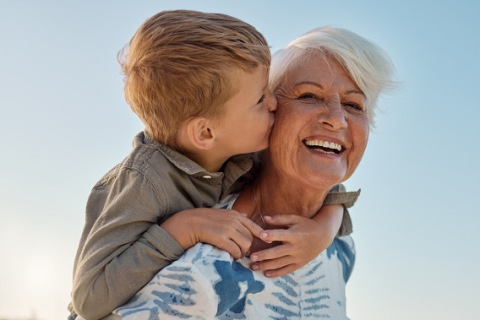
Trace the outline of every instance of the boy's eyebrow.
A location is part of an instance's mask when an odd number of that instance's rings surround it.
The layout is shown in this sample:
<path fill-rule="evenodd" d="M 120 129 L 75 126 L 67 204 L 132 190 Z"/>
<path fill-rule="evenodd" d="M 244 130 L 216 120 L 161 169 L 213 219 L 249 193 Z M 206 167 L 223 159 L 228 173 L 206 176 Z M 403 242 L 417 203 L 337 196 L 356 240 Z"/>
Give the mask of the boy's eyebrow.
<path fill-rule="evenodd" d="M 265 90 L 266 90 L 267 87 L 268 89 L 268 81 L 267 81 L 263 88 L 260 90 L 259 91 L 260 96 L 261 96 L 263 95 Z"/>

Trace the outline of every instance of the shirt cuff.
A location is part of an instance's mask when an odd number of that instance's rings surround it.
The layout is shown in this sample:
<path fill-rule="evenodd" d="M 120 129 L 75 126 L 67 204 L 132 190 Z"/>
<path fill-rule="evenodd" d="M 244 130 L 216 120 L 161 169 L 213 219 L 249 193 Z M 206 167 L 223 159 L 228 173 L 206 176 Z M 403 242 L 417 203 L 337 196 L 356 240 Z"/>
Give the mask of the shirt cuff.
<path fill-rule="evenodd" d="M 355 203 L 360 195 L 361 189 L 356 191 L 348 192 L 345 191 L 345 187 L 342 185 L 338 185 L 333 187 L 327 195 L 324 201 L 323 205 L 343 204 L 347 208 L 352 207 Z"/>
<path fill-rule="evenodd" d="M 177 260 L 184 252 L 184 250 L 176 240 L 164 229 L 158 225 L 154 224 L 145 232 L 144 237 L 148 241 L 160 251 L 165 257 L 167 259 L 171 261 Z"/>

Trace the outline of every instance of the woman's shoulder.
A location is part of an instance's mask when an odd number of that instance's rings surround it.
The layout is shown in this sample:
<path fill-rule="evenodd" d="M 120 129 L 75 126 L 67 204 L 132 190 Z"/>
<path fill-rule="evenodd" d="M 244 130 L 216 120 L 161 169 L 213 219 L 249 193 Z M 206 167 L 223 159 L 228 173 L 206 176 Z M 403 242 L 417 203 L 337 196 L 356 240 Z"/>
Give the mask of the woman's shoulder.
<path fill-rule="evenodd" d="M 355 246 L 353 238 L 351 235 L 347 235 L 343 236 L 335 238 L 335 241 L 340 242 L 347 246 L 348 247 L 352 250 L 355 250 Z"/>

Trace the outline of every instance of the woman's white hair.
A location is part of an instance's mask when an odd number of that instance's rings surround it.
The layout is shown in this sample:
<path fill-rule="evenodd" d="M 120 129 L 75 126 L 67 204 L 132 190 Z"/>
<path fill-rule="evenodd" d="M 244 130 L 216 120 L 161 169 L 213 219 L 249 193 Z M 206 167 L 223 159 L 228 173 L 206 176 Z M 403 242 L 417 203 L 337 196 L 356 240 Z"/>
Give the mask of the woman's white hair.
<path fill-rule="evenodd" d="M 320 27 L 310 31 L 296 39 L 273 55 L 270 73 L 270 87 L 274 93 L 286 72 L 297 64 L 302 63 L 302 58 L 315 54 L 334 57 L 343 66 L 366 97 L 366 107 L 371 127 L 375 124 L 374 117 L 378 98 L 382 92 L 395 87 L 392 79 L 394 71 L 394 66 L 386 52 L 374 43 L 348 30 L 335 27 Z"/>

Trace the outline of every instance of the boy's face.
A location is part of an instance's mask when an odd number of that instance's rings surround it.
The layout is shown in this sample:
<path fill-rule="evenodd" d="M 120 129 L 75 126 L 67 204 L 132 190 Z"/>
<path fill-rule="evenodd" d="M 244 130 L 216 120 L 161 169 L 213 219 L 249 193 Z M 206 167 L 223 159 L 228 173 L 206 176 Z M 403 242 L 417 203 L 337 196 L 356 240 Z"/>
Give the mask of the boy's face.
<path fill-rule="evenodd" d="M 240 71 L 234 85 L 238 88 L 238 92 L 225 103 L 226 113 L 222 116 L 215 120 L 216 143 L 220 152 L 225 152 L 224 156 L 228 158 L 234 155 L 254 152 L 262 150 L 267 148 L 270 134 L 274 121 L 274 112 L 277 107 L 277 103 L 276 99 L 270 91 L 268 87 L 268 72 L 265 67 L 259 66 L 252 72 L 246 72 Z"/>

